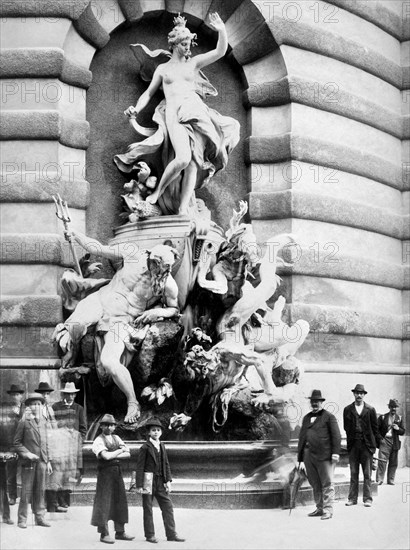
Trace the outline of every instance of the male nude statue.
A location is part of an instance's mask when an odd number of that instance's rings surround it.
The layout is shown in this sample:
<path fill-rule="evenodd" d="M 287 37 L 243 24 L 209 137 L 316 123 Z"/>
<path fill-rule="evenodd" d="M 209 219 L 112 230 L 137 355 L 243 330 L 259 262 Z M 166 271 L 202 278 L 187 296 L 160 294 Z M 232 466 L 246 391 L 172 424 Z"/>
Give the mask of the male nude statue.
<path fill-rule="evenodd" d="M 178 288 L 170 272 L 178 254 L 171 246 L 157 245 L 150 250 L 136 250 L 136 244 L 126 243 L 113 246 L 106 246 L 78 232 L 71 231 L 72 238 L 89 252 L 116 261 L 122 260 L 123 264 L 109 283 L 80 301 L 72 315 L 64 323 L 57 326 L 54 335 L 65 355 L 63 357 L 63 368 L 74 364 L 80 341 L 90 326 L 96 325 L 96 334 L 103 334 L 96 342 L 100 341 L 100 354 L 97 364 L 100 374 L 110 377 L 127 398 L 128 409 L 124 421 L 128 423 L 136 422 L 140 415 L 140 407 L 136 397 L 130 373 L 121 361 L 131 324 L 138 328 L 165 318 L 171 318 L 178 313 Z"/>

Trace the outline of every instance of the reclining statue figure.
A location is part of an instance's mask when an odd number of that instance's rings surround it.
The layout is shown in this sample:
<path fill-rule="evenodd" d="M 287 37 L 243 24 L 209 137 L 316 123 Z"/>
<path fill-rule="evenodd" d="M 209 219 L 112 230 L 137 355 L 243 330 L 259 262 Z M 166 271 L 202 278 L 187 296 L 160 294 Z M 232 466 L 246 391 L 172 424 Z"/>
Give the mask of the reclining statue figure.
<path fill-rule="evenodd" d="M 177 256 L 176 249 L 166 245 L 156 245 L 150 250 L 129 250 L 134 247 L 128 243 L 111 246 L 106 246 L 78 232 L 71 231 L 69 235 L 86 250 L 116 262 L 123 260 L 123 264 L 109 283 L 80 301 L 75 310 L 65 322 L 57 325 L 53 336 L 63 352 L 62 367 L 68 368 L 74 365 L 81 341 L 90 326 L 95 326 L 95 343 L 97 351 L 96 369 L 103 385 L 110 378 L 126 396 L 128 407 L 124 423 L 135 423 L 140 415 L 140 406 L 136 397 L 130 373 L 127 368 L 127 349 L 131 349 L 130 340 L 141 332 L 145 334 L 147 326 L 160 320 L 178 315 L 178 288 L 171 274 L 171 270 Z"/>

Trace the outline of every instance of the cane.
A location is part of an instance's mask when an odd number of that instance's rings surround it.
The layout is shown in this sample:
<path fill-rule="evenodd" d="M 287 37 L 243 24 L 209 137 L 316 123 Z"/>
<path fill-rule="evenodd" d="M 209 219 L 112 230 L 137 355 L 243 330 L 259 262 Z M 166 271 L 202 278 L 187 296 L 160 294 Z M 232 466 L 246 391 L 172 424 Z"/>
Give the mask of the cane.
<path fill-rule="evenodd" d="M 74 259 L 75 265 L 79 275 L 82 277 L 82 273 L 73 242 L 72 241 L 72 237 L 68 235 L 68 224 L 71 220 L 69 214 L 67 202 L 63 200 L 59 194 L 57 194 L 57 197 L 53 195 L 52 197 L 55 203 L 56 209 L 56 216 L 63 222 L 65 231 L 65 239 L 69 242 L 72 254 Z"/>

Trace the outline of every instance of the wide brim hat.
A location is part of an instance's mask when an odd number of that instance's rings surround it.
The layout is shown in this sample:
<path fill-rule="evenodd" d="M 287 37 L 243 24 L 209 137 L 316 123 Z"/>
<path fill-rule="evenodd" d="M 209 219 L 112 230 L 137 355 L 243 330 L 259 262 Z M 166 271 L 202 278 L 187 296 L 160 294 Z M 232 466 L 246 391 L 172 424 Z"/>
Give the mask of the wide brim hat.
<path fill-rule="evenodd" d="M 59 390 L 64 393 L 76 393 L 80 391 L 80 390 L 76 388 L 74 383 L 72 382 L 66 382 L 65 386 Z"/>
<path fill-rule="evenodd" d="M 158 418 L 151 418 L 144 423 L 144 427 L 148 429 L 152 427 L 158 427 L 162 429 L 163 431 L 163 426 L 161 422 Z"/>
<path fill-rule="evenodd" d="M 315 400 L 324 401 L 325 399 L 326 398 L 322 397 L 321 390 L 312 390 L 311 396 L 308 397 L 309 400 Z"/>
<path fill-rule="evenodd" d="M 113 424 L 115 425 L 117 423 L 113 415 L 109 414 L 105 414 L 99 422 L 101 426 L 101 424 Z"/>
<path fill-rule="evenodd" d="M 48 382 L 40 382 L 38 388 L 33 391 L 40 393 L 43 392 L 50 392 L 54 391 L 54 387 L 53 389 Z"/>
<path fill-rule="evenodd" d="M 44 405 L 45 401 L 45 400 L 43 396 L 39 393 L 30 393 L 27 396 L 26 400 L 25 398 L 25 405 L 29 405 L 32 401 L 36 400 L 40 400 Z"/>
<path fill-rule="evenodd" d="M 364 387 L 364 385 L 360 384 L 356 384 L 355 388 L 350 391 L 355 392 L 364 392 L 362 393 L 367 394 L 367 392 Z"/>
<path fill-rule="evenodd" d="M 400 405 L 398 400 L 396 399 L 390 399 L 388 405 L 389 409 L 391 407 L 399 407 L 399 405 Z"/>
<path fill-rule="evenodd" d="M 19 393 L 23 394 L 25 393 L 25 389 L 24 389 L 20 386 L 16 384 L 11 384 L 9 391 L 8 389 L 7 392 L 8 394 L 15 393 Z"/>

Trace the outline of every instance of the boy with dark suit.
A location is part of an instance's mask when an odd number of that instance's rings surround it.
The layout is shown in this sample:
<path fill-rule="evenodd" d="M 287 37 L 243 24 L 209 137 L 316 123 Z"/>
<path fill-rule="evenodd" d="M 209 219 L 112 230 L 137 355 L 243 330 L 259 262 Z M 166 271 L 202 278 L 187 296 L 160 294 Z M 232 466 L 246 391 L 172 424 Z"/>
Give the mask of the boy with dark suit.
<path fill-rule="evenodd" d="M 347 438 L 347 449 L 349 456 L 349 461 L 351 478 L 347 506 L 356 505 L 358 500 L 359 480 L 359 468 L 362 467 L 364 480 L 363 487 L 363 496 L 364 506 L 368 507 L 372 506 L 371 476 L 373 455 L 380 442 L 376 410 L 373 407 L 364 402 L 364 397 L 367 393 L 362 384 L 358 384 L 352 389 L 355 399 L 353 403 L 345 407 L 343 414 L 344 426 Z"/>
<path fill-rule="evenodd" d="M 383 482 L 387 464 L 387 484 L 394 485 L 394 479 L 398 464 L 398 452 L 401 446 L 399 437 L 405 433 L 405 429 L 402 417 L 396 413 L 400 404 L 397 399 L 390 399 L 388 405 L 389 409 L 389 413 L 382 415 L 378 418 L 378 426 L 381 439 L 379 450 L 379 457 L 376 480 L 380 486 Z"/>
<path fill-rule="evenodd" d="M 147 541 L 156 544 L 159 540 L 155 537 L 155 533 L 152 510 L 153 498 L 155 497 L 161 510 L 163 518 L 166 535 L 168 541 L 184 542 L 186 540 L 179 537 L 176 532 L 173 508 L 173 505 L 169 494 L 171 490 L 171 472 L 166 450 L 164 445 L 160 440 L 162 433 L 162 424 L 158 419 L 152 418 L 145 425 L 148 430 L 148 435 L 147 440 L 141 447 L 137 456 L 136 475 L 136 487 L 138 492 L 142 493 L 143 509 L 144 533 Z M 148 489 L 148 480 L 152 481 Z"/>
<path fill-rule="evenodd" d="M 335 492 L 333 482 L 334 466 L 339 460 L 341 437 L 337 421 L 334 415 L 323 409 L 324 399 L 320 390 L 313 390 L 310 399 L 312 411 L 303 418 L 298 447 L 298 459 L 301 469 L 305 469 L 309 482 L 312 487 L 316 505 L 316 509 L 307 515 L 311 517 L 319 516 L 324 520 L 332 518 L 334 496 Z"/>

